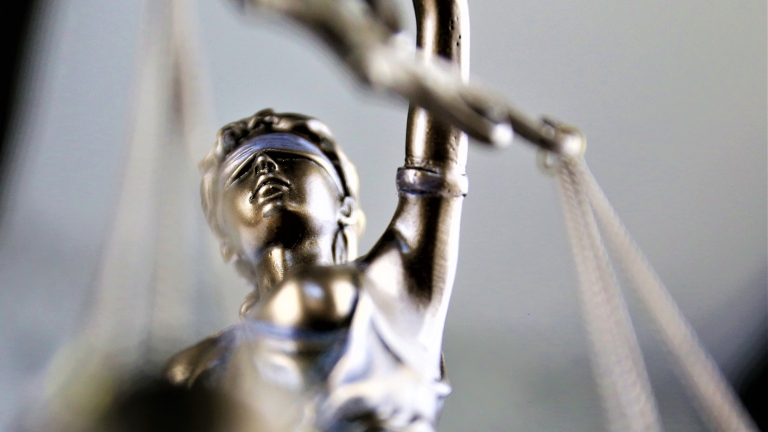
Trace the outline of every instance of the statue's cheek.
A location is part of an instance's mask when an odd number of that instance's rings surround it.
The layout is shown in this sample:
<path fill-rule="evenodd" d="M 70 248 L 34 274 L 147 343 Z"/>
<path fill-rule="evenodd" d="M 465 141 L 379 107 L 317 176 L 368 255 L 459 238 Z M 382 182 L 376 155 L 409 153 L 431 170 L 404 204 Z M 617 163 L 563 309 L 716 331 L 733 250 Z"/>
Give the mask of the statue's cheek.
<path fill-rule="evenodd" d="M 256 210 L 252 201 L 251 191 L 244 187 L 234 187 L 227 190 L 222 194 L 221 201 L 221 211 L 224 218 L 224 222 L 230 226 L 230 228 L 251 225 L 256 222 L 255 214 Z"/>
<path fill-rule="evenodd" d="M 341 206 L 341 199 L 336 187 L 329 178 L 321 173 L 312 173 L 314 174 L 303 178 L 301 182 L 297 182 L 290 195 L 293 202 L 302 208 L 305 213 L 311 215 L 314 220 L 321 221 L 326 221 L 335 225 L 338 223 L 338 213 Z"/>

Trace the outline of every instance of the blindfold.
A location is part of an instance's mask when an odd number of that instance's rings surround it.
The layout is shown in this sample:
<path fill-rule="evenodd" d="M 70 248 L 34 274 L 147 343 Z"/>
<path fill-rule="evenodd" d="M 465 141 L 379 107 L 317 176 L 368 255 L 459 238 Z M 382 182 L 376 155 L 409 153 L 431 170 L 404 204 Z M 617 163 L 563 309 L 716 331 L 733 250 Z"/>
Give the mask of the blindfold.
<path fill-rule="evenodd" d="M 274 151 L 299 155 L 313 161 L 323 168 L 333 180 L 341 194 L 345 194 L 346 189 L 335 167 L 328 157 L 315 145 L 300 136 L 288 133 L 274 133 L 258 136 L 244 142 L 240 146 L 227 156 L 223 164 L 222 179 L 226 181 L 244 164 L 256 157 L 258 153 L 266 151 Z"/>

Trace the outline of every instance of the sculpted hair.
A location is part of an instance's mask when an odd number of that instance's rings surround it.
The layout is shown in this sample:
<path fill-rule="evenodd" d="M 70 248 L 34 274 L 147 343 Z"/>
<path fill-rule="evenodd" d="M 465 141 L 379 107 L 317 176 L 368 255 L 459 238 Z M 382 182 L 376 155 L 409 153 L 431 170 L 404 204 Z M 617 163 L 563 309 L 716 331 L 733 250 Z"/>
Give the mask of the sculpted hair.
<path fill-rule="evenodd" d="M 317 119 L 299 114 L 291 113 L 276 113 L 270 109 L 264 109 L 250 117 L 228 124 L 218 131 L 216 142 L 212 149 L 198 165 L 202 173 L 201 190 L 202 206 L 208 224 L 219 239 L 221 253 L 226 262 L 233 262 L 239 274 L 254 284 L 256 275 L 250 262 L 238 255 L 234 246 L 222 226 L 219 201 L 219 177 L 221 166 L 227 156 L 244 142 L 257 136 L 273 133 L 290 133 L 301 137 L 316 145 L 331 162 L 336 170 L 342 182 L 344 197 L 352 198 L 353 203 L 350 214 L 344 221 L 340 221 L 339 228 L 334 245 L 334 255 L 339 257 L 340 263 L 356 258 L 357 254 L 357 240 L 364 230 L 365 224 L 365 217 L 358 200 L 359 179 L 355 168 L 335 141 L 328 127 Z"/>

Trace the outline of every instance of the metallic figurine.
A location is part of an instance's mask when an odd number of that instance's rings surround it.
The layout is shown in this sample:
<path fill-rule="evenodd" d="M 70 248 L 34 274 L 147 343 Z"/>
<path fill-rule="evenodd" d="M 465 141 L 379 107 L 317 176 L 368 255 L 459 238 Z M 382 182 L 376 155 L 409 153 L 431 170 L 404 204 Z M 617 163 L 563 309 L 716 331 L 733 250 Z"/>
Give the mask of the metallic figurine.
<path fill-rule="evenodd" d="M 442 334 L 456 268 L 461 206 L 467 190 L 466 169 L 467 135 L 437 120 L 423 110 L 412 105 L 409 115 L 405 165 L 396 172 L 399 203 L 391 224 L 370 252 L 357 258 L 357 241 L 366 220 L 358 205 L 358 175 L 323 123 L 307 116 L 264 111 L 220 129 L 215 147 L 200 164 L 204 173 L 201 190 L 206 218 L 221 242 L 221 252 L 255 288 L 241 307 L 241 322 L 172 357 L 166 369 L 167 377 L 174 383 L 190 387 L 210 385 L 231 390 L 250 403 L 263 430 L 346 429 L 433 430 L 443 400 L 450 391 L 442 365 Z M 418 2 L 419 23 L 429 23 L 430 31 L 418 26 L 419 45 L 462 66 L 468 55 L 468 17 L 464 0 L 440 5 Z M 468 77 L 466 62 L 461 76 Z"/>

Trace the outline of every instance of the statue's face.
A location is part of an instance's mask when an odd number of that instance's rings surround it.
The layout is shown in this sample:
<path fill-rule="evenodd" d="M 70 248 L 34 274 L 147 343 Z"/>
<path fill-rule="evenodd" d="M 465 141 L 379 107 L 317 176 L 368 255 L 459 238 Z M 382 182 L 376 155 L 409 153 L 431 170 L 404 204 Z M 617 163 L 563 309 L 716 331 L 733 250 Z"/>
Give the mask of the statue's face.
<path fill-rule="evenodd" d="M 237 166 L 222 167 L 223 181 L 220 202 L 224 227 L 231 239 L 242 248 L 241 252 L 254 262 L 271 246 L 293 247 L 299 245 L 311 245 L 318 236 L 335 235 L 338 227 L 343 198 L 337 184 L 327 170 L 314 161 L 302 155 L 282 150 L 264 149 L 255 153 Z"/>

